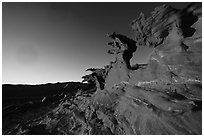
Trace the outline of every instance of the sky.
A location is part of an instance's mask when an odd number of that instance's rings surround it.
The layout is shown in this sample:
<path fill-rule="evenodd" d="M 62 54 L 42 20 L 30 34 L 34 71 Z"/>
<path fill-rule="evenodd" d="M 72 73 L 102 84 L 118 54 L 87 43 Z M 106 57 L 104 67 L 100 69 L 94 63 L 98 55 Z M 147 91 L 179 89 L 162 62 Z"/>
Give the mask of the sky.
<path fill-rule="evenodd" d="M 40 3 L 29 2 L 27 3 L 19 3 L 3 2 L 2 7 L 2 84 L 36 84 L 62 82 L 75 81 L 81 81 L 82 76 L 90 73 L 84 71 L 89 68 L 103 67 L 113 60 L 113 56 L 108 54 L 106 50 L 110 49 L 107 44 L 110 40 L 105 34 L 115 32 L 133 38 L 133 33 L 130 26 L 131 21 L 137 18 L 142 11 L 148 17 L 155 7 L 165 4 L 157 2 L 151 3 L 137 3 L 139 2 L 129 3 L 120 2 L 114 3 L 102 3 L 98 2 L 74 3 L 69 2 L 65 3 L 50 3 L 52 2 Z M 131 63 L 145 63 L 152 49 L 141 47 L 135 52 Z M 165 3 L 179 9 L 186 7 L 188 3 L 175 3 Z"/>

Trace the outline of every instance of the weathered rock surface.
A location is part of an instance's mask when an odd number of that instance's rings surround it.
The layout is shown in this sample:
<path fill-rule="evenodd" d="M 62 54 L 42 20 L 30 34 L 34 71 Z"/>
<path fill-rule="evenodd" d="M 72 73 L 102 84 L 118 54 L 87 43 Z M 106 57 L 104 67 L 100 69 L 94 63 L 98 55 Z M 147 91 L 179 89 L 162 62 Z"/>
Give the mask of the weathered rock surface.
<path fill-rule="evenodd" d="M 77 92 L 73 98 L 65 97 L 57 107 L 44 116 L 17 126 L 15 131 L 10 132 L 10 134 L 35 134 L 35 130 L 39 128 L 48 134 L 202 134 L 202 39 L 201 23 L 202 21 L 201 3 L 193 3 L 181 11 L 166 5 L 156 8 L 149 18 L 145 18 L 144 14 L 140 14 L 139 18 L 133 21 L 131 25 L 135 35 L 135 41 L 120 34 L 113 33 L 108 35 L 112 40 L 109 44 L 111 48 L 108 53 L 115 55 L 115 60 L 102 69 L 88 69 L 93 73 L 83 77 L 85 81 L 91 82 L 95 84 L 97 88 L 84 91 Z M 129 62 L 138 46 L 149 46 L 154 48 L 147 64 L 139 64 L 133 67 Z"/>

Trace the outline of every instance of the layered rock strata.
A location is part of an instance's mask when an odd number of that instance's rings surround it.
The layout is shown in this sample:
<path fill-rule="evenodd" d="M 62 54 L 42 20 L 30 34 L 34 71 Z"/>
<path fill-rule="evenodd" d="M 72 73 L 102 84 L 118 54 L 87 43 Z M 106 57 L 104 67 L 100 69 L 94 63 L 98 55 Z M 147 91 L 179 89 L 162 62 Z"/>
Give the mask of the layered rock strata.
<path fill-rule="evenodd" d="M 32 125 L 44 125 L 49 134 L 141 134 L 202 134 L 202 39 L 201 23 L 202 21 L 201 3 L 192 3 L 183 10 L 179 10 L 166 5 L 156 8 L 148 18 L 141 14 L 138 19 L 134 20 L 131 24 L 132 29 L 134 33 L 134 40 L 120 34 L 113 33 L 107 35 L 112 41 L 108 44 L 112 48 L 107 52 L 115 56 L 116 59 L 102 69 L 88 69 L 92 74 L 84 76 L 84 80 L 95 84 L 97 88 L 92 93 L 81 91 L 73 98 L 68 100 L 67 97 L 52 111 L 46 116 L 33 122 L 27 123 L 27 127 L 32 127 Z M 147 64 L 138 64 L 133 67 L 129 64 L 131 59 L 138 46 L 148 46 L 154 48 L 149 59 Z M 18 128 L 18 133 L 30 134 L 31 130 L 22 126 Z"/>

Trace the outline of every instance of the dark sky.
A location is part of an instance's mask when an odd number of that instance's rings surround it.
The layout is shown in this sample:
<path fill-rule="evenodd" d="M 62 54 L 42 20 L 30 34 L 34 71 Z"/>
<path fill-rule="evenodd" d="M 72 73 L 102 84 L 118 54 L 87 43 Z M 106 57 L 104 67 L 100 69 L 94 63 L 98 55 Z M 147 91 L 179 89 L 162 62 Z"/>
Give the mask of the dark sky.
<path fill-rule="evenodd" d="M 47 3 L 29 3 L 3 3 L 2 8 L 3 12 L 2 17 L 3 38 L 2 47 L 2 55 L 3 83 L 11 83 L 32 84 L 53 82 L 74 81 L 81 81 L 81 76 L 88 74 L 85 70 L 91 67 L 102 67 L 108 64 L 113 59 L 112 55 L 107 54 L 109 40 L 105 35 L 114 31 L 129 36 L 127 37 L 134 38 L 129 24 L 142 12 L 149 16 L 151 11 L 156 7 L 165 4 L 156 2 L 152 3 L 129 3 L 120 2 L 114 3 L 93 3 L 89 2 L 85 3 Z M 145 62 L 151 50 L 147 48 L 139 48 L 136 55 L 132 61 L 141 63 Z M 166 3 L 176 8 L 184 8 L 188 3 L 174 3 Z"/>

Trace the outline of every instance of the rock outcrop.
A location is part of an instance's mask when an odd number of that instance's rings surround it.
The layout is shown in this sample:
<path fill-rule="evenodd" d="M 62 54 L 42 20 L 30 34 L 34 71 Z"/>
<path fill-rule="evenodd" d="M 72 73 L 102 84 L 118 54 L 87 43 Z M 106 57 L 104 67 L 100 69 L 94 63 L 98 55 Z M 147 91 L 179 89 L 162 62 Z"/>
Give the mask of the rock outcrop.
<path fill-rule="evenodd" d="M 141 134 L 202 134 L 202 39 L 201 23 L 202 19 L 201 3 L 192 3 L 183 10 L 179 10 L 166 5 L 156 8 L 149 18 L 145 17 L 144 14 L 140 14 L 139 18 L 133 21 L 131 25 L 134 35 L 134 40 L 120 34 L 113 33 L 107 35 L 113 41 L 107 44 L 112 46 L 108 53 L 113 54 L 116 59 L 102 69 L 88 69 L 92 74 L 84 76 L 84 80 L 95 84 L 97 88 L 92 92 L 78 92 L 74 98 L 68 100 L 68 96 L 54 109 L 45 116 L 25 124 L 26 126 L 19 125 L 17 133 L 22 134 L 32 134 L 32 127 L 41 126 L 50 134 Z M 147 64 L 138 64 L 135 66 L 130 66 L 130 60 L 138 46 L 148 46 L 154 48 Z"/>

